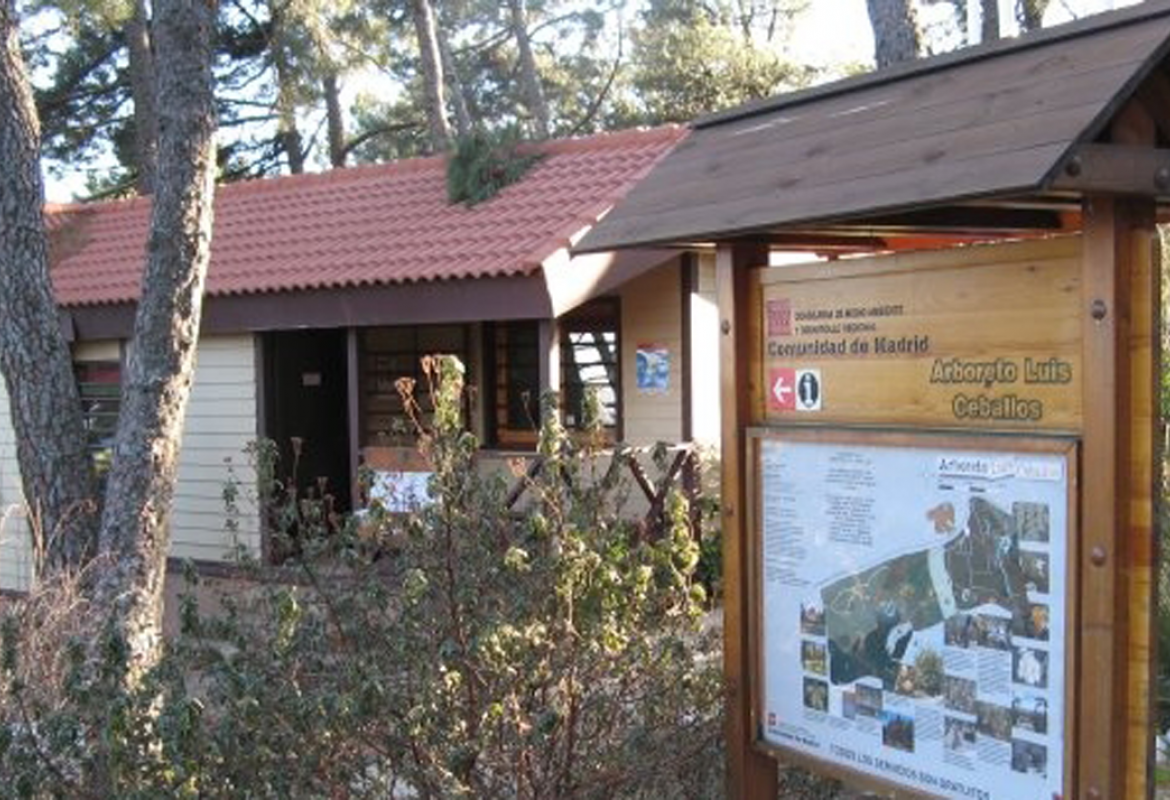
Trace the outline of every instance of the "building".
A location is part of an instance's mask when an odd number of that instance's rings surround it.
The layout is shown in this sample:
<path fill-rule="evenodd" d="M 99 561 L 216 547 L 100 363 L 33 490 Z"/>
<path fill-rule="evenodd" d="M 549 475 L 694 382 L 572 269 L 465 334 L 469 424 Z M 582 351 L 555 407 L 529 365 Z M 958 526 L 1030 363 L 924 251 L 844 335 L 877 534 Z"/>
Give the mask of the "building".
<path fill-rule="evenodd" d="M 303 441 L 300 474 L 308 481 L 323 476 L 343 507 L 358 500 L 352 489 L 359 464 L 386 466 L 408 440 L 400 431 L 401 402 L 393 384 L 399 377 L 418 377 L 421 355 L 454 352 L 468 365 L 468 382 L 478 388 L 468 401 L 468 423 L 485 444 L 484 461 L 533 449 L 537 399 L 544 388 L 561 390 L 565 424 L 576 425 L 585 385 L 598 389 L 612 438 L 636 444 L 698 440 L 714 444 L 718 436 L 717 329 L 712 261 L 681 249 L 642 249 L 571 258 L 568 250 L 649 168 L 686 136 L 685 129 L 667 127 L 546 143 L 541 158 L 521 180 L 473 208 L 448 203 L 442 157 L 224 186 L 218 192 L 201 342 L 187 420 L 172 518 L 172 556 L 207 565 L 222 563 L 237 542 L 259 557 L 268 553 L 257 508 L 243 507 L 236 531 L 227 528 L 223 490 L 230 468 L 245 485 L 256 480 L 243 449 L 260 436 L 278 441 L 287 462 L 294 437 Z M 148 221 L 149 199 L 49 208 L 53 279 L 98 458 L 116 423 L 119 375 L 131 334 Z M 0 395 L 0 504 L 9 509 L 0 543 L 0 589 L 19 590 L 29 586 L 32 554 L 6 397 Z M 639 357 L 657 367 L 637 371 Z"/>

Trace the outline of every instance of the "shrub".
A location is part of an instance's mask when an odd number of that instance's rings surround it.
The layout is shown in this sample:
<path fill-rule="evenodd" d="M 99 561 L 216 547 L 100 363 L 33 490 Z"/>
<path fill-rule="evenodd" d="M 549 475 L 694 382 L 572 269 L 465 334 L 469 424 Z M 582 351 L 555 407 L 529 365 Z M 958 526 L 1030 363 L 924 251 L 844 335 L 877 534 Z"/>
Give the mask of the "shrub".
<path fill-rule="evenodd" d="M 420 445 L 434 470 L 429 484 L 434 502 L 401 515 L 377 507 L 343 520 L 273 486 L 260 492 L 297 531 L 298 551 L 275 582 L 258 567 L 252 590 L 224 597 L 222 614 L 205 614 L 189 596 L 182 607 L 183 632 L 135 694 L 108 695 L 102 669 L 63 667 L 44 677 L 22 655 L 30 645 L 27 615 L 7 624 L 0 720 L 0 773 L 10 777 L 0 794 L 53 797 L 102 786 L 104 794 L 156 796 L 393 796 L 408 789 L 419 797 L 701 797 L 718 795 L 722 783 L 719 720 L 721 693 L 717 633 L 702 628 L 705 592 L 693 578 L 701 553 L 688 528 L 686 502 L 670 498 L 666 534 L 646 542 L 620 514 L 620 463 L 594 449 L 598 436 L 574 442 L 548 413 L 538 445 L 546 463 L 527 489 L 533 501 L 522 516 L 505 509 L 507 483 L 476 469 L 478 442 L 460 425 L 461 366 L 452 358 L 426 360 L 436 405 L 429 429 L 420 431 Z M 30 708 L 21 695 L 34 682 L 49 700 Z M 112 643 L 111 670 L 120 663 Z"/>

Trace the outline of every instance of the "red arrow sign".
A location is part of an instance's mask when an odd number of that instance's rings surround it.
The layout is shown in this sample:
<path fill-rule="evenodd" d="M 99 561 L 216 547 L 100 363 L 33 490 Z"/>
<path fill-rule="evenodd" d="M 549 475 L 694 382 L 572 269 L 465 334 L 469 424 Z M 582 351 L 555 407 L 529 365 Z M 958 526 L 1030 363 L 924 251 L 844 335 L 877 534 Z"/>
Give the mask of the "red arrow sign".
<path fill-rule="evenodd" d="M 796 411 L 796 382 L 795 369 L 789 368 L 771 369 L 769 376 L 769 383 L 770 387 L 768 403 L 770 409 L 781 411 Z"/>

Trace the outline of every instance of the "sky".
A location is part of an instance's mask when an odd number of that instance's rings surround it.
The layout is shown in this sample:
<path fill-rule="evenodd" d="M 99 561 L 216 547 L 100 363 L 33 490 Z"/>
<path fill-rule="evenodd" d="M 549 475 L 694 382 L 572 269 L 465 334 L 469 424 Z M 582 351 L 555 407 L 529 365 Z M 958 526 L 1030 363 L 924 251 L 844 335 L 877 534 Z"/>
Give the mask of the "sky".
<path fill-rule="evenodd" d="M 792 60 L 812 66 L 825 68 L 831 77 L 836 67 L 872 62 L 873 41 L 866 8 L 866 0 L 809 0 L 809 9 L 797 21 L 791 45 Z M 1058 24 L 1077 17 L 1134 4 L 1140 0 L 1051 0 L 1045 19 L 1045 25 Z M 84 191 L 84 174 L 64 174 L 59 178 L 46 174 L 46 193 L 49 202 L 70 202 L 76 192 Z M 1000 0 L 1000 18 L 1006 26 L 1014 20 L 1015 0 Z M 362 90 L 361 80 L 350 82 L 350 92 Z"/>
<path fill-rule="evenodd" d="M 799 22 L 793 44 L 793 51 L 797 61 L 822 66 L 831 67 L 836 64 L 872 61 L 873 39 L 867 13 L 865 0 L 810 0 L 810 8 Z M 1059 24 L 1074 18 L 1134 4 L 1139 0 L 1051 0 L 1045 19 L 1045 25 Z M 1000 19 L 1006 25 L 1014 20 L 1015 0 L 1000 0 Z"/>

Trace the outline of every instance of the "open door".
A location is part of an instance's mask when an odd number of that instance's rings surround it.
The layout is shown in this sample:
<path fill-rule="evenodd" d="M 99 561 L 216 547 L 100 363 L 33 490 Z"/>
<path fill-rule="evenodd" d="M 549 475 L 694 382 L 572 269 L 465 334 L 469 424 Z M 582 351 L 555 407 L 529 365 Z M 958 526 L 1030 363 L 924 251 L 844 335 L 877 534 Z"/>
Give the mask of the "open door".
<path fill-rule="evenodd" d="M 333 498 L 334 508 L 344 512 L 351 507 L 351 472 L 348 435 L 348 402 L 346 333 L 344 329 L 272 332 L 265 337 L 266 403 L 266 435 L 278 444 L 280 457 L 277 474 L 281 480 L 295 479 L 299 496 L 318 495 L 322 486 Z"/>

